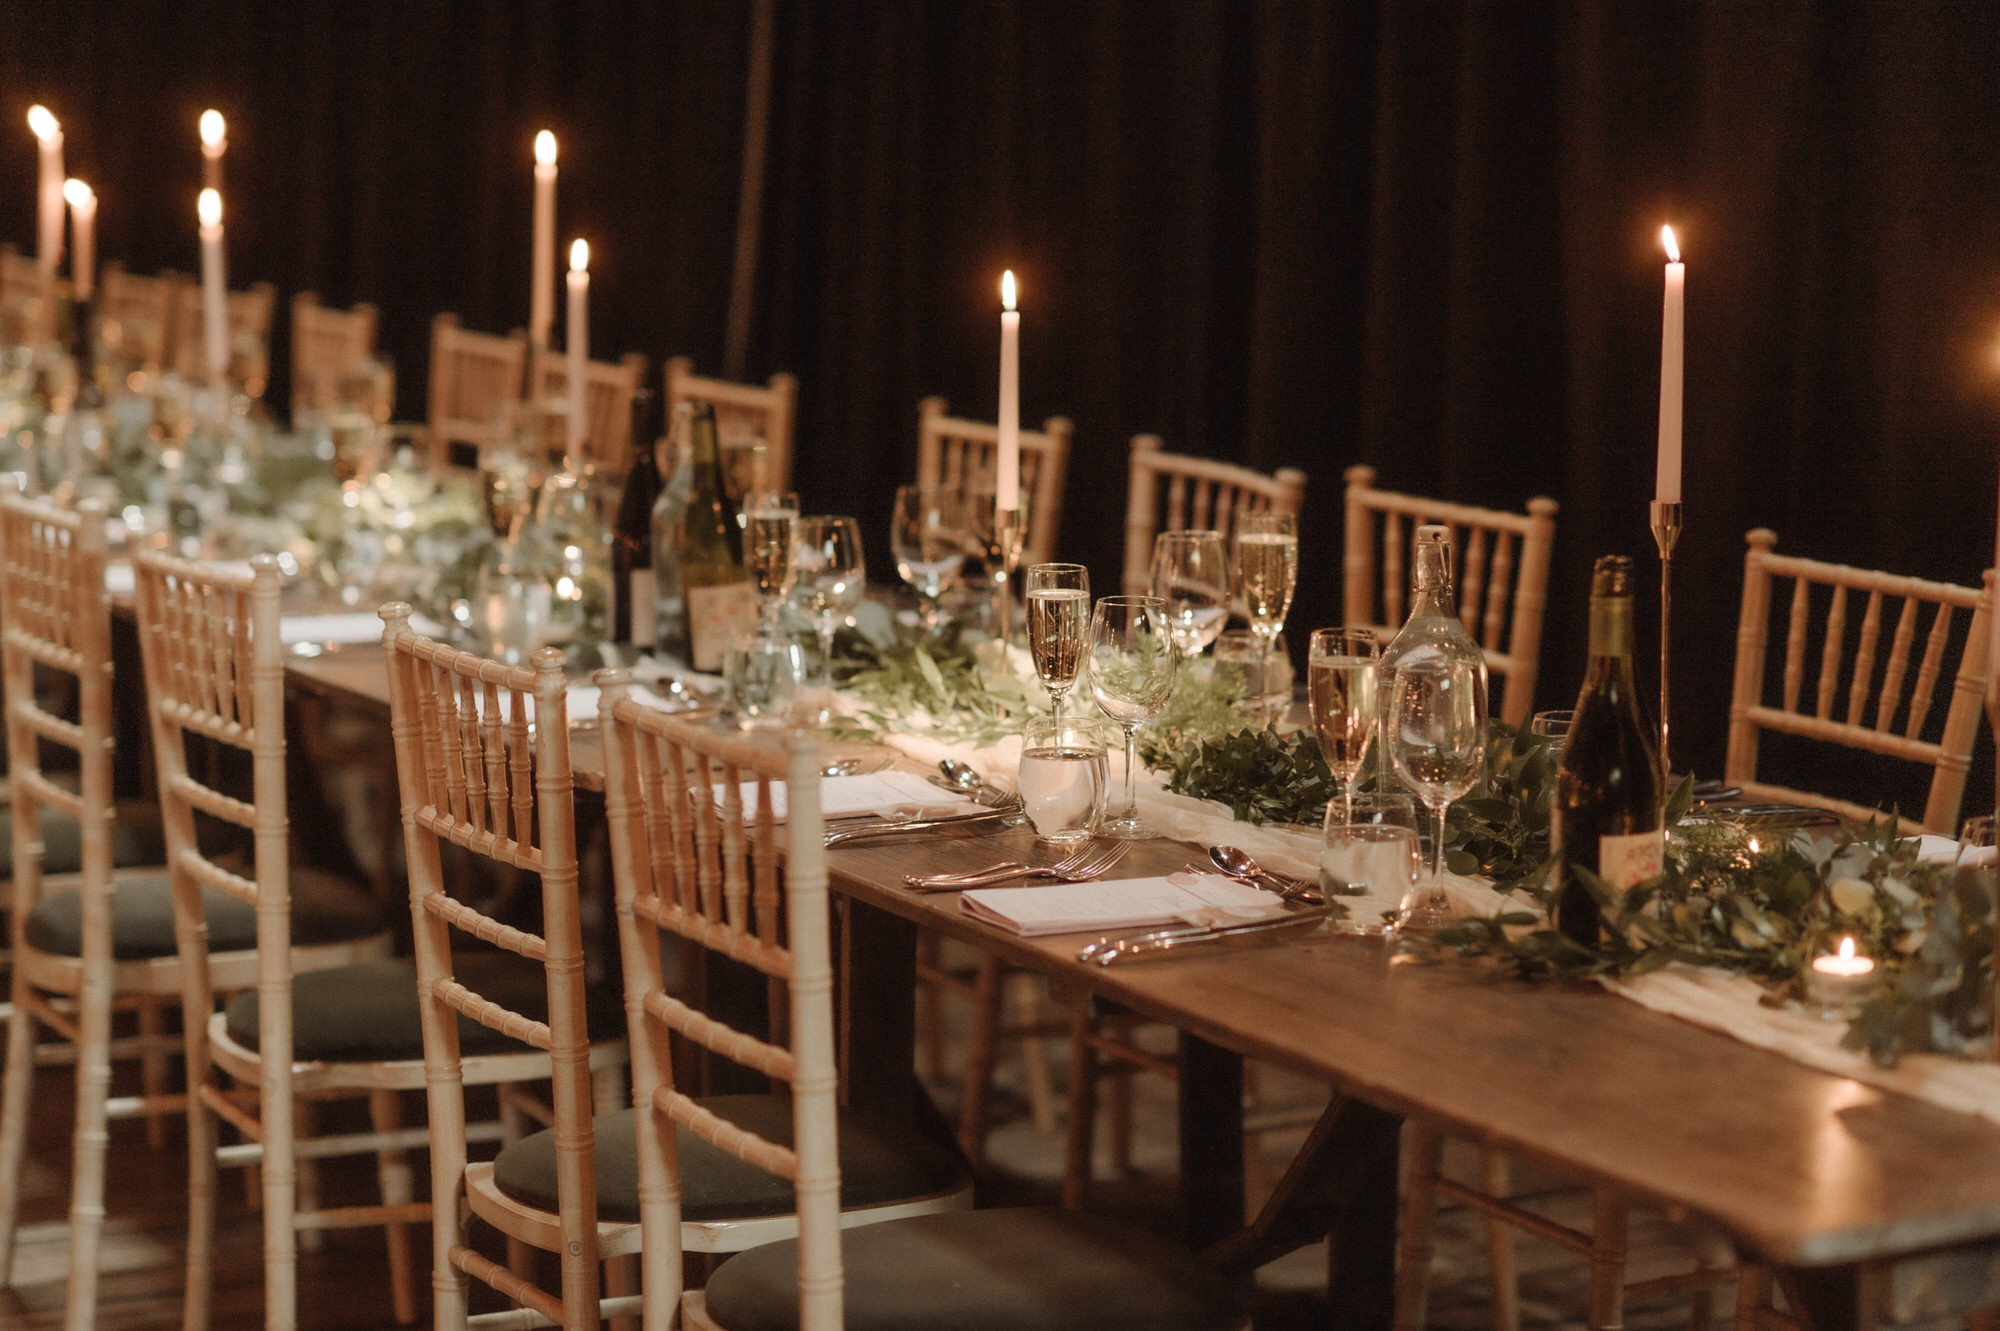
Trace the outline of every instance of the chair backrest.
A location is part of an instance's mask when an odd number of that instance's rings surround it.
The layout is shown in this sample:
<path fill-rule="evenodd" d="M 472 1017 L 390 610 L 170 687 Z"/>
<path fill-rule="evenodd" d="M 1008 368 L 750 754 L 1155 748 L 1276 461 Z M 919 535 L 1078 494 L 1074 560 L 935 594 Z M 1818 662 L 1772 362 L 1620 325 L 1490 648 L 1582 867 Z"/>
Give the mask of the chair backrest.
<path fill-rule="evenodd" d="M 921 401 L 917 483 L 969 492 L 993 489 L 998 447 L 998 426 L 948 415 L 948 402 L 934 395 Z M 1073 427 L 1067 417 L 1048 417 L 1040 431 L 1020 430 L 1020 490 L 1027 502 L 1027 533 L 1023 543 L 1022 566 L 1053 560 L 1060 526 L 1062 497 Z"/>
<path fill-rule="evenodd" d="M 683 402 L 709 402 L 716 412 L 719 439 L 728 440 L 740 435 L 761 439 L 765 444 L 764 488 L 772 491 L 792 490 L 794 421 L 796 413 L 797 379 L 789 373 L 774 374 L 765 385 L 742 384 L 696 374 L 691 358 L 674 356 L 665 363 L 665 420 L 672 422 L 675 409 Z"/>
<path fill-rule="evenodd" d="M 127 273 L 121 263 L 105 263 L 100 272 L 94 310 L 100 341 L 131 364 L 158 368 L 169 365 L 170 341 L 180 306 L 186 298 L 184 277 L 169 270 L 152 277 Z"/>
<path fill-rule="evenodd" d="M 246 361 L 254 363 L 246 381 L 254 396 L 260 394 L 267 374 L 271 330 L 275 312 L 276 288 L 269 282 L 257 282 L 246 289 L 227 291 L 225 303 L 231 363 Z M 203 309 L 197 285 L 174 303 L 174 331 L 169 348 L 175 368 L 186 377 L 206 374 Z"/>
<path fill-rule="evenodd" d="M 374 355 L 379 315 L 374 305 L 363 302 L 348 310 L 321 305 L 315 292 L 299 292 L 291 301 L 291 397 L 293 410 L 323 408 L 333 403 L 341 379 Z"/>
<path fill-rule="evenodd" d="M 633 400 L 646 375 L 647 359 L 639 353 L 628 353 L 615 362 L 589 361 L 585 370 L 586 417 L 585 455 L 612 484 L 620 484 L 631 462 L 631 417 Z M 545 349 L 536 353 L 537 385 L 544 400 L 566 403 L 569 391 L 567 364 L 563 353 Z"/>
<path fill-rule="evenodd" d="M 413 631 L 409 605 L 394 602 L 381 609 L 414 929 L 431 1139 L 435 1293 L 439 1325 L 463 1325 L 467 1275 L 476 1277 L 564 1327 L 598 1326 L 598 1250 L 579 885 L 563 655 L 557 648 L 539 648 L 530 667 L 512 667 L 444 646 Z M 459 1213 L 466 1165 L 466 1112 L 456 1022 L 462 1016 L 549 1054 L 560 1216 L 560 1292 L 541 1290 L 465 1246 Z M 440 854 L 447 841 L 490 861 L 540 877 L 541 929 L 536 934 L 494 918 L 449 891 Z M 453 942 L 462 933 L 543 965 L 548 1020 L 540 1021 L 466 987 L 454 978 Z"/>
<path fill-rule="evenodd" d="M 638 1137 L 647 1325 L 667 1326 L 678 1299 L 682 1272 L 675 1124 L 794 1185 L 797 1201 L 804 1329 L 814 1331 L 840 1326 L 839 1175 L 835 1123 L 837 1088 L 827 890 L 818 750 L 810 731 L 793 731 L 778 746 L 680 720 L 630 699 L 628 670 L 598 671 L 607 771 L 606 799 L 633 1063 L 634 1102 L 641 1112 Z M 719 1118 L 674 1084 L 673 1042 L 682 1039 L 790 1086 L 795 1147 L 781 1146 Z M 662 931 L 759 971 L 790 1000 L 771 1004 L 771 1038 L 733 1029 L 670 991 L 662 974 Z M 785 844 L 781 894 L 778 849 Z"/>
<path fill-rule="evenodd" d="M 11 491 L 0 494 L 0 695 L 4 698 L 13 824 L 13 927 L 18 945 L 22 923 L 41 896 L 42 814 L 45 809 L 67 814 L 82 825 L 80 899 L 85 969 L 97 968 L 108 985 L 111 962 L 111 902 L 113 791 L 110 608 L 105 588 L 106 510 L 94 500 L 69 510 L 46 498 L 30 499 Z M 50 697 L 74 697 L 74 715 L 58 716 L 44 708 Z M 51 778 L 49 769 L 76 772 L 75 788 Z M 52 687 L 37 692 L 38 670 Z"/>
<path fill-rule="evenodd" d="M 12 243 L 0 245 L 0 336 L 12 343 L 24 345 L 37 344 L 49 335 L 48 319 L 52 313 L 48 276 L 35 258 L 21 254 Z"/>
<path fill-rule="evenodd" d="M 1484 651 L 1489 672 L 1505 678 L 1505 691 L 1495 713 L 1510 726 L 1521 727 L 1532 711 L 1558 503 L 1544 496 L 1530 499 L 1523 514 L 1489 509 L 1374 489 L 1375 469 L 1360 464 L 1346 469 L 1345 545 L 1343 619 L 1346 624 L 1373 626 L 1392 635 L 1406 618 L 1407 579 L 1416 527 L 1429 523 L 1450 526 L 1457 555 L 1457 594 L 1460 619 Z"/>
<path fill-rule="evenodd" d="M 1194 456 L 1162 452 L 1158 435 L 1134 435 L 1131 446 L 1123 590 L 1128 596 L 1149 594 L 1154 537 L 1159 530 L 1206 529 L 1221 531 L 1227 544 L 1245 513 L 1269 510 L 1297 515 L 1302 505 L 1307 476 L 1301 469 L 1286 467 L 1267 475 L 1242 466 Z"/>
<path fill-rule="evenodd" d="M 1762 528 L 1749 531 L 1724 780 L 1742 785 L 1750 798 L 1790 800 L 1865 818 L 1877 812 L 1873 807 L 1756 780 L 1760 733 L 1767 731 L 1852 748 L 1934 769 L 1923 819 L 1902 818 L 1903 830 L 1953 835 L 1978 732 L 1989 663 L 1989 629 L 1994 573 L 1986 572 L 1984 589 L 1934 582 L 1775 554 L 1776 533 Z M 1775 603 L 1773 584 L 1790 578 L 1784 657 L 1774 703 L 1767 687 L 1768 636 Z M 1940 718 L 1935 703 L 1938 681 L 1946 670 L 1954 671 L 1949 701 Z M 1884 625 L 1894 621 L 1886 657 L 1882 655 Z"/>
<path fill-rule="evenodd" d="M 453 444 L 464 444 L 480 451 L 495 440 L 501 404 L 519 400 L 528 349 L 526 336 L 518 330 L 502 336 L 464 330 L 457 316 L 446 312 L 433 319 L 429 369 L 428 422 L 435 466 L 448 465 Z"/>

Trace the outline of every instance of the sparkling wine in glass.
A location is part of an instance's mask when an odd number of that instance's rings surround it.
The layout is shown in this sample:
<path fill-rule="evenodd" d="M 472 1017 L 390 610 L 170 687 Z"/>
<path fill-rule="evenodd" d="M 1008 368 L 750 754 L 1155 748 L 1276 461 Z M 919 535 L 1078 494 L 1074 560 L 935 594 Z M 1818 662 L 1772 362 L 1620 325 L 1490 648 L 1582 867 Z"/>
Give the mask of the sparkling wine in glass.
<path fill-rule="evenodd" d="M 1053 718 L 1061 720 L 1065 693 L 1075 684 L 1080 669 L 1090 612 L 1090 598 L 1087 568 L 1074 564 L 1047 563 L 1029 566 L 1023 582 L 1030 652 L 1039 678 L 1051 696 Z"/>
<path fill-rule="evenodd" d="M 1340 804 L 1344 815 L 1352 800 L 1353 784 L 1364 763 L 1378 728 L 1377 665 L 1382 646 L 1376 633 L 1368 628 L 1327 628 L 1313 631 L 1309 646 L 1308 707 L 1319 749 L 1340 789 Z"/>
<path fill-rule="evenodd" d="M 1125 752 L 1125 777 L 1120 807 L 1099 830 L 1110 836 L 1144 839 L 1155 832 L 1139 818 L 1136 801 L 1136 730 L 1166 707 L 1174 686 L 1179 656 L 1163 599 L 1151 596 L 1116 596 L 1099 599 L 1093 612 L 1089 632 L 1089 688 L 1099 708 L 1123 729 Z"/>
<path fill-rule="evenodd" d="M 1151 567 L 1151 592 L 1164 601 L 1176 645 L 1183 656 L 1196 656 L 1206 649 L 1223 630 L 1228 619 L 1231 576 L 1223 534 L 1212 530 L 1172 530 L 1156 534 Z"/>
<path fill-rule="evenodd" d="M 1388 752 L 1397 775 L 1432 813 L 1430 886 L 1405 913 L 1399 927 L 1412 933 L 1432 930 L 1452 919 L 1452 907 L 1443 887 L 1443 860 L 1446 836 L 1446 811 L 1451 803 L 1467 794 L 1483 775 L 1486 741 L 1485 711 L 1477 695 L 1482 682 L 1477 671 L 1464 662 L 1433 658 L 1404 662 L 1394 673 L 1386 716 Z"/>
<path fill-rule="evenodd" d="M 769 492 L 749 495 L 742 510 L 744 518 L 743 538 L 744 560 L 761 601 L 762 619 L 767 628 L 774 627 L 782 604 L 791 591 L 797 572 L 799 506 L 796 494 L 788 492 Z"/>
<path fill-rule="evenodd" d="M 1295 514 L 1266 511 L 1243 514 L 1236 535 L 1238 587 L 1251 628 L 1268 651 L 1272 640 L 1280 632 L 1294 596 L 1298 566 L 1298 540 Z"/>
<path fill-rule="evenodd" d="M 958 585 L 966 555 L 975 540 L 969 528 L 965 499 L 959 491 L 941 487 L 907 485 L 897 488 L 892 519 L 892 549 L 900 576 L 910 585 L 920 600 L 922 624 L 927 632 L 935 632 L 940 619 L 940 599 Z"/>

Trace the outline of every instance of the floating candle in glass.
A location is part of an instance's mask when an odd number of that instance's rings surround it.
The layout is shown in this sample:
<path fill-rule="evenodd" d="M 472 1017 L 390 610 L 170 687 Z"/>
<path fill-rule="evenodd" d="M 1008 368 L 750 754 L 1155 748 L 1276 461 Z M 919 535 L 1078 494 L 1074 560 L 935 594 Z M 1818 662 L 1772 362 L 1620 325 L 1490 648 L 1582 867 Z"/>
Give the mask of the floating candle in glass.
<path fill-rule="evenodd" d="M 1821 1015 L 1829 1018 L 1850 1016 L 1873 994 L 1877 986 L 1876 965 L 1872 958 L 1858 955 L 1853 937 L 1842 937 L 1836 952 L 1816 957 L 1806 978 L 1808 996 L 1821 1010 Z"/>

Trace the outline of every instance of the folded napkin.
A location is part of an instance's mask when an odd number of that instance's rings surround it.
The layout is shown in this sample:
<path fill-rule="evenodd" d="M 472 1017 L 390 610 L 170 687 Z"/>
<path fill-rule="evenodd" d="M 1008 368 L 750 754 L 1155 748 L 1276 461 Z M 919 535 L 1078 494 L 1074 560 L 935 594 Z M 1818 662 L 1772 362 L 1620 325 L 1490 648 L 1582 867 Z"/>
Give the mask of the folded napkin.
<path fill-rule="evenodd" d="M 1937 835 L 1925 834 L 1917 837 L 1919 862 L 1949 865 L 1959 863 L 1974 867 L 1993 864 L 2000 853 L 1995 847 L 1962 847 L 1958 841 Z"/>
<path fill-rule="evenodd" d="M 1047 887 L 974 889 L 960 895 L 961 910 L 968 915 L 1023 936 L 1102 931 L 1165 925 L 1180 922 L 1204 926 L 1242 922 L 1284 914 L 1285 904 L 1273 894 L 1218 875 L 1176 873 L 1165 877 L 1055 884 Z"/>
<path fill-rule="evenodd" d="M 595 685 L 575 684 L 567 690 L 567 716 L 571 725 L 594 722 L 599 718 L 601 689 Z M 628 688 L 628 697 L 645 706 L 668 711 L 685 711 L 693 708 L 671 701 L 641 684 L 635 683 Z"/>
<path fill-rule="evenodd" d="M 983 807 L 971 800 L 958 798 L 910 772 L 884 771 L 878 773 L 823 778 L 820 785 L 822 815 L 826 818 L 877 815 L 899 810 L 915 816 L 949 816 L 978 811 Z M 788 814 L 785 782 L 773 782 L 771 786 L 774 817 L 782 822 Z M 757 783 L 745 782 L 739 789 L 746 818 L 755 818 Z M 725 792 L 719 788 L 714 794 L 719 805 Z"/>
<path fill-rule="evenodd" d="M 384 629 L 384 622 L 374 610 L 330 613 L 285 615 L 280 620 L 280 639 L 286 645 L 311 642 L 330 644 L 355 644 L 380 642 Z M 446 633 L 442 626 L 425 616 L 415 614 L 411 621 L 412 630 L 422 635 L 439 639 Z"/>

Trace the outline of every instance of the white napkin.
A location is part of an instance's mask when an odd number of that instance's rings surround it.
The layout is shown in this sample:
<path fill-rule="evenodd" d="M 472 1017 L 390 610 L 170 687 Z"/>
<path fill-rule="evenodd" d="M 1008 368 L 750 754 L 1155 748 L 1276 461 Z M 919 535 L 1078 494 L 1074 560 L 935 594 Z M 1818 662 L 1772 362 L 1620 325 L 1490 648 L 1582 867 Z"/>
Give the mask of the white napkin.
<path fill-rule="evenodd" d="M 355 644 L 380 642 L 385 624 L 375 611 L 354 611 L 319 614 L 285 615 L 280 620 L 280 639 L 286 645 L 309 642 L 332 644 Z M 415 614 L 410 621 L 413 631 L 428 637 L 439 638 L 446 633 L 442 626 L 425 616 Z"/>
<path fill-rule="evenodd" d="M 1995 847 L 1981 847 L 1963 848 L 1959 842 L 1947 837 L 1925 834 L 1917 838 L 1919 862 L 1948 865 L 1959 863 L 1974 867 L 1993 864 L 2000 853 Z"/>
<path fill-rule="evenodd" d="M 906 772 L 891 770 L 868 774 L 823 778 L 820 784 L 822 817 L 830 818 L 881 814 L 895 809 L 916 807 L 924 815 L 950 816 L 979 810 L 982 806 L 934 786 L 923 777 Z M 771 783 L 774 817 L 782 822 L 787 815 L 786 787 L 783 782 Z M 739 790 L 746 818 L 755 817 L 757 793 L 756 782 L 744 782 Z M 716 790 L 718 804 L 723 799 L 724 791 Z"/>
<path fill-rule="evenodd" d="M 594 685 L 576 684 L 570 686 L 567 692 L 567 716 L 571 726 L 597 721 L 599 714 L 602 689 Z M 689 708 L 674 705 L 642 684 L 634 683 L 629 687 L 628 697 L 645 706 L 671 711 L 683 711 Z"/>
<path fill-rule="evenodd" d="M 1216 875 L 1178 873 L 1164 877 L 1058 884 L 1045 887 L 974 889 L 960 895 L 961 911 L 973 917 L 1024 936 L 1102 931 L 1163 925 L 1181 922 L 1205 926 L 1249 921 L 1282 914 L 1286 907 L 1274 894 Z"/>

